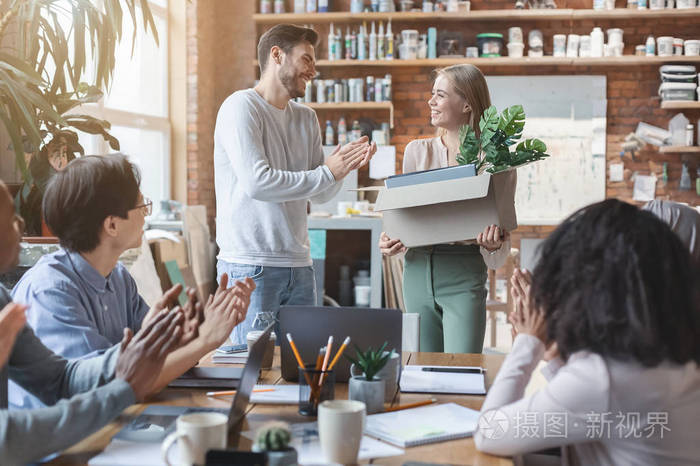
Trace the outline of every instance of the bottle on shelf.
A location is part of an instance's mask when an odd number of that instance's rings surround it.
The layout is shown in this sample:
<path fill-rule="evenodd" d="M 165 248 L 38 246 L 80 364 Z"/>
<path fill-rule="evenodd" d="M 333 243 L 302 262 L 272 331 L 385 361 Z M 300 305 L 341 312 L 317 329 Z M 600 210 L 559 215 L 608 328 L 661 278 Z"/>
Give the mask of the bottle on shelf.
<path fill-rule="evenodd" d="M 307 0 L 306 5 L 306 12 L 309 13 L 316 13 L 317 11 L 317 0 Z"/>
<path fill-rule="evenodd" d="M 375 99 L 375 81 L 373 76 L 367 76 L 366 81 L 366 96 L 365 100 L 369 102 L 373 102 Z"/>
<path fill-rule="evenodd" d="M 637 7 L 639 10 L 647 9 L 647 0 L 638 0 Z"/>
<path fill-rule="evenodd" d="M 599 27 L 594 27 L 594 28 L 590 35 L 591 47 L 591 57 L 603 57 L 604 47 L 604 35 L 602 29 Z"/>
<path fill-rule="evenodd" d="M 355 141 L 361 138 L 362 137 L 362 133 L 360 125 L 358 120 L 354 120 L 352 126 L 350 142 Z"/>
<path fill-rule="evenodd" d="M 345 48 L 345 59 L 351 59 L 352 57 L 352 48 L 350 27 L 348 25 L 346 28 L 346 32 L 344 40 Z"/>
<path fill-rule="evenodd" d="M 653 36 L 650 34 L 647 38 L 645 45 L 645 52 L 646 56 L 654 56 L 655 54 L 655 40 Z"/>
<path fill-rule="evenodd" d="M 294 0 L 294 10 L 293 8 L 294 13 L 298 14 L 302 14 L 306 12 L 306 0 Z"/>
<path fill-rule="evenodd" d="M 275 0 L 274 3 L 274 13 L 277 14 L 284 14 L 285 12 L 285 4 L 284 0 Z"/>
<path fill-rule="evenodd" d="M 379 26 L 377 37 L 377 59 L 382 61 L 385 57 L 385 37 L 383 23 L 384 22 L 380 21 Z"/>
<path fill-rule="evenodd" d="M 394 37 L 392 31 L 391 24 L 391 20 L 388 21 L 386 36 L 385 39 L 385 58 L 389 60 L 394 60 Z"/>
<path fill-rule="evenodd" d="M 356 33 L 355 30 L 351 30 L 350 35 L 351 54 L 351 59 L 357 59 L 358 53 L 358 38 Z"/>
<path fill-rule="evenodd" d="M 331 21 L 330 28 L 328 38 L 328 60 L 331 61 L 336 59 L 336 38 L 334 30 L 334 26 Z"/>
<path fill-rule="evenodd" d="M 330 120 L 326 120 L 325 137 L 325 144 L 326 146 L 330 146 L 334 145 L 334 138 L 335 140 L 334 130 L 332 124 Z"/>
<path fill-rule="evenodd" d="M 358 35 L 357 56 L 358 60 L 365 60 L 367 57 L 367 38 L 366 23 L 364 23 L 360 26 L 360 30 Z"/>
<path fill-rule="evenodd" d="M 362 0 L 352 0 L 350 6 L 350 12 L 353 13 L 361 13 L 363 10 L 364 5 L 364 1 Z"/>
<path fill-rule="evenodd" d="M 383 90 L 384 86 L 383 79 L 379 78 L 375 80 L 375 93 L 374 91 L 375 97 L 375 102 L 381 102 L 384 100 L 383 95 Z"/>
<path fill-rule="evenodd" d="M 338 144 L 343 145 L 344 145 L 348 142 L 347 137 L 347 128 L 345 118 L 341 116 L 338 122 L 338 126 L 337 130 L 338 136 Z"/>
<path fill-rule="evenodd" d="M 392 78 L 391 74 L 387 74 L 383 80 L 382 85 L 382 93 L 383 101 L 390 101 L 392 97 L 391 98 L 392 92 Z"/>
<path fill-rule="evenodd" d="M 272 0 L 261 0 L 260 3 L 260 13 L 263 14 L 268 14 L 272 13 L 273 4 Z"/>
<path fill-rule="evenodd" d="M 331 0 L 318 0 L 318 12 L 325 13 L 329 11 L 329 1 Z"/>
<path fill-rule="evenodd" d="M 376 23 L 372 22 L 371 29 L 369 36 L 369 60 L 377 60 L 377 36 L 375 28 L 375 24 Z"/>
<path fill-rule="evenodd" d="M 340 61 L 343 57 L 343 41 L 342 32 L 340 27 L 338 27 L 336 31 L 335 40 L 336 45 L 335 46 L 335 59 Z"/>
<path fill-rule="evenodd" d="M 689 173 L 687 163 L 683 163 L 682 167 L 682 171 L 680 180 L 679 189 L 682 190 L 690 190 L 691 188 L 691 182 Z"/>
<path fill-rule="evenodd" d="M 371 0 L 371 8 L 372 12 L 379 12 L 379 0 Z"/>

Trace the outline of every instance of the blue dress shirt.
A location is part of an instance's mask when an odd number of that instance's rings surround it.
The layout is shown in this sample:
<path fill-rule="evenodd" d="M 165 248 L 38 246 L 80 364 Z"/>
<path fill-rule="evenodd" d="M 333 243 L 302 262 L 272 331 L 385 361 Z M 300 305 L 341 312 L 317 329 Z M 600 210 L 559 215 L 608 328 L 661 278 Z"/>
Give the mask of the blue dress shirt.
<path fill-rule="evenodd" d="M 121 341 L 124 328 L 129 328 L 135 333 L 139 330 L 141 323 L 149 308 L 138 293 L 136 283 L 122 264 L 118 264 L 106 279 L 77 252 L 61 249 L 45 256 L 21 278 L 13 290 L 13 301 L 28 304 L 27 321 L 43 344 L 57 354 L 69 359 L 79 359 L 93 357 L 100 354 Z M 11 382 L 9 402 L 12 408 L 29 408 L 42 406 L 41 402 Z"/>

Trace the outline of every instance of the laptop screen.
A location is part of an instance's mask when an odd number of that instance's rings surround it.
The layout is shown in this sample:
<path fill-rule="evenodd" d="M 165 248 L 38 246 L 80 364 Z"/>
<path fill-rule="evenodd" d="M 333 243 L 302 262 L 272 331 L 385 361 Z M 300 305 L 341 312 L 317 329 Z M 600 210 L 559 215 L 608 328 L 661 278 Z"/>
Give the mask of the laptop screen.
<path fill-rule="evenodd" d="M 243 371 L 238 388 L 234 397 L 229 415 L 228 426 L 230 430 L 243 419 L 247 408 L 252 391 L 258 379 L 263 358 L 270 336 L 272 330 L 275 324 L 273 323 L 265 329 L 263 333 L 253 345 L 249 353 L 248 359 Z"/>

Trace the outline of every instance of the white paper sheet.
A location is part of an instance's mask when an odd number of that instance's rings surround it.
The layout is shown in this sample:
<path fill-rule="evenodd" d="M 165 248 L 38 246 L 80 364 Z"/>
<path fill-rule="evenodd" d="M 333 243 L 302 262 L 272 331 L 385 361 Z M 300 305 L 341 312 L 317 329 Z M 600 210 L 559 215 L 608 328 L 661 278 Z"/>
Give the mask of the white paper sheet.
<path fill-rule="evenodd" d="M 609 164 L 609 182 L 618 182 L 623 181 L 624 177 L 624 165 L 620 163 L 618 164 Z"/>
<path fill-rule="evenodd" d="M 289 385 L 256 385 L 253 389 L 275 389 L 271 392 L 252 392 L 250 400 L 251 403 L 268 404 L 298 404 L 299 400 L 299 384 L 291 384 Z"/>
<path fill-rule="evenodd" d="M 655 176 L 635 175 L 634 181 L 633 198 L 636 201 L 648 202 L 655 199 L 655 191 L 657 178 Z"/>
<path fill-rule="evenodd" d="M 161 458 L 161 443 L 147 443 L 131 442 L 117 439 L 113 439 L 103 452 L 89 460 L 88 465 L 91 466 L 161 466 L 165 464 Z M 179 452 L 177 446 L 173 446 L 170 451 L 169 460 L 176 463 L 179 459 Z"/>
<path fill-rule="evenodd" d="M 396 150 L 395 146 L 378 146 L 377 151 L 370 161 L 369 166 L 369 177 L 372 179 L 383 179 L 396 174 L 395 164 L 396 166 Z"/>
<path fill-rule="evenodd" d="M 402 392 L 437 393 L 474 394 L 485 394 L 484 374 L 470 374 L 439 372 L 428 372 L 421 370 L 425 367 L 438 367 L 436 366 L 427 366 L 409 365 L 404 367 L 399 384 Z M 456 369 L 459 367 L 451 367 L 451 369 Z"/>

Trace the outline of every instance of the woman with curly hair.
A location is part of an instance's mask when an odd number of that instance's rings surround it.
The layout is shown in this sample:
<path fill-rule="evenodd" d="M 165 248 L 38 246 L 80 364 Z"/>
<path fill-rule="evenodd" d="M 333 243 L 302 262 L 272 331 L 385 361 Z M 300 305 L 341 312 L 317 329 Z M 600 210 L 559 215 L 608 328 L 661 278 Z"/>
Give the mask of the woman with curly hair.
<path fill-rule="evenodd" d="M 517 333 L 511 352 L 505 360 L 485 400 L 475 440 L 478 450 L 500 455 L 511 455 L 564 446 L 563 457 L 573 464 L 625 464 L 671 465 L 696 464 L 700 454 L 700 435 L 695 425 L 700 416 L 700 277 L 697 263 L 692 259 L 687 248 L 669 226 L 653 214 L 616 200 L 607 200 L 581 209 L 563 222 L 542 245 L 541 259 L 532 275 L 531 290 L 521 271 L 515 275 L 515 293 L 522 307 L 513 320 Z M 544 369 L 550 383 L 530 397 L 523 397 L 531 373 L 548 348 L 557 354 Z"/>

